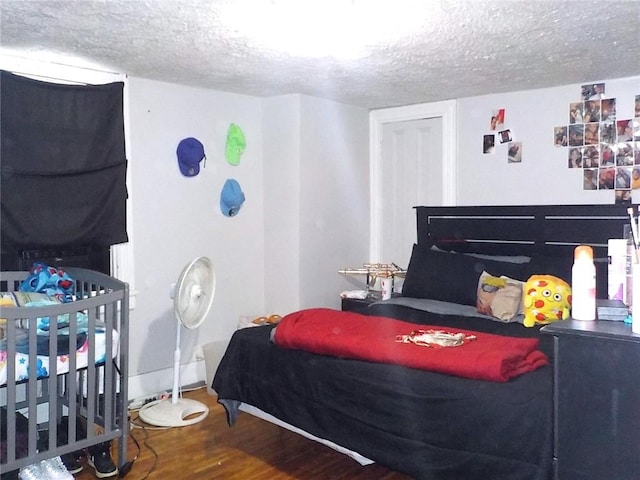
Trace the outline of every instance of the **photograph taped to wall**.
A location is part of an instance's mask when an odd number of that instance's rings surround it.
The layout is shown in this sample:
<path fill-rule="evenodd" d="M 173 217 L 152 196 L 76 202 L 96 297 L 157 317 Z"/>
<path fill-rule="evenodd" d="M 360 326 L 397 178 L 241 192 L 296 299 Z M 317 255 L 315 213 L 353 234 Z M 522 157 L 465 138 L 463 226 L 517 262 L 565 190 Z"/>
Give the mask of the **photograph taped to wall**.
<path fill-rule="evenodd" d="M 616 167 L 615 188 L 617 190 L 631 190 L 631 185 L 632 167 Z"/>
<path fill-rule="evenodd" d="M 613 122 L 604 122 L 600 124 L 600 143 L 611 144 L 615 143 L 615 132 L 616 134 L 615 126 Z"/>
<path fill-rule="evenodd" d="M 483 140 L 483 154 L 493 154 L 495 149 L 495 135 L 491 134 L 487 134 L 489 135 L 484 135 Z"/>
<path fill-rule="evenodd" d="M 615 171 L 615 167 L 609 167 L 607 168 L 600 168 L 598 178 L 598 189 L 603 190 L 610 190 L 614 189 Z"/>
<path fill-rule="evenodd" d="M 568 152 L 568 168 L 583 168 L 582 150 L 581 148 L 571 148 Z"/>
<path fill-rule="evenodd" d="M 554 145 L 557 147 L 565 147 L 568 145 L 567 134 L 567 126 L 560 126 L 558 127 L 554 127 Z"/>
<path fill-rule="evenodd" d="M 640 141 L 640 118 L 634 118 L 636 119 L 632 122 L 633 136 L 635 141 Z"/>
<path fill-rule="evenodd" d="M 569 124 L 583 124 L 583 116 L 584 106 L 583 102 L 574 102 L 569 104 Z"/>
<path fill-rule="evenodd" d="M 636 117 L 640 117 L 640 94 L 635 96 L 635 101 L 634 116 Z"/>
<path fill-rule="evenodd" d="M 512 136 L 511 131 L 507 129 L 508 130 L 503 130 L 499 132 L 499 137 L 501 145 L 503 143 L 511 142 L 512 140 Z"/>
<path fill-rule="evenodd" d="M 583 119 L 584 123 L 597 122 L 601 121 L 600 120 L 601 104 L 600 100 L 592 100 L 584 102 L 584 110 Z"/>
<path fill-rule="evenodd" d="M 493 131 L 503 127 L 505 120 L 505 108 L 497 109 L 492 111 L 490 122 L 490 129 Z"/>
<path fill-rule="evenodd" d="M 601 152 L 600 167 L 609 167 L 615 165 L 615 153 L 609 144 L 601 144 Z"/>
<path fill-rule="evenodd" d="M 632 173 L 632 184 L 631 182 L 632 189 L 640 189 L 640 166 L 638 166 L 633 168 Z"/>
<path fill-rule="evenodd" d="M 584 148 L 583 153 L 583 168 L 598 168 L 600 165 L 600 153 L 599 146 L 589 146 Z"/>
<path fill-rule="evenodd" d="M 622 120 L 617 120 L 616 122 L 617 142 L 628 142 L 633 140 L 633 121 L 630 119 L 626 119 Z"/>
<path fill-rule="evenodd" d="M 594 84 L 588 84 L 582 85 L 581 90 L 581 95 L 583 100 L 588 100 L 599 99 L 603 98 L 605 91 L 605 83 L 596 83 Z"/>
<path fill-rule="evenodd" d="M 598 187 L 597 184 L 598 169 L 594 168 L 592 169 L 584 169 L 583 174 L 583 190 L 597 190 Z"/>
<path fill-rule="evenodd" d="M 522 162 L 522 142 L 513 142 L 508 144 L 508 163 L 518 163 Z"/>
<path fill-rule="evenodd" d="M 599 143 L 599 123 L 586 123 L 584 131 L 584 145 L 595 145 Z"/>
<path fill-rule="evenodd" d="M 632 166 L 634 163 L 634 148 L 632 143 L 618 143 L 615 148 L 616 154 L 616 166 Z"/>
<path fill-rule="evenodd" d="M 631 190 L 615 190 L 615 203 L 618 204 L 631 204 L 632 200 Z"/>
<path fill-rule="evenodd" d="M 583 146 L 584 142 L 584 124 L 574 124 L 569 126 L 569 137 L 568 144 L 570 146 Z"/>
<path fill-rule="evenodd" d="M 610 99 L 605 99 L 601 101 L 601 121 L 607 122 L 611 122 L 615 121 L 616 117 L 616 98 Z"/>

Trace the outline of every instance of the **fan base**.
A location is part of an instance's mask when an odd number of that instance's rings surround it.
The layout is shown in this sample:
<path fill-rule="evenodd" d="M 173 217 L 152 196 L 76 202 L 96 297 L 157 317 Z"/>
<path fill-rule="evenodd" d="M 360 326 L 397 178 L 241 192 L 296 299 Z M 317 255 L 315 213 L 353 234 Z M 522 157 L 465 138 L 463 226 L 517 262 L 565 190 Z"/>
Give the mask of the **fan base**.
<path fill-rule="evenodd" d="M 209 412 L 209 408 L 202 403 L 191 399 L 180 398 L 174 403 L 171 399 L 157 400 L 144 405 L 139 411 L 139 418 L 150 425 L 165 427 L 175 427 L 191 425 L 199 422 L 205 419 Z"/>

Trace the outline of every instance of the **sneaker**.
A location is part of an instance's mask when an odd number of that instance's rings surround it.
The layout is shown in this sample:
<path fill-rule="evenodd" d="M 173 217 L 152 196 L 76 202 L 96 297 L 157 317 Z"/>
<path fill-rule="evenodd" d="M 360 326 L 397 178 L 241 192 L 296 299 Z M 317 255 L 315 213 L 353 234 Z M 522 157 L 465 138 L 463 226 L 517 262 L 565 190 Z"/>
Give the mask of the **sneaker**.
<path fill-rule="evenodd" d="M 71 452 L 73 453 L 63 454 L 61 457 L 62 462 L 69 473 L 74 474 L 74 475 L 82 471 L 83 467 L 81 460 L 82 456 L 81 452 Z"/>
<path fill-rule="evenodd" d="M 83 467 L 82 461 L 83 457 L 86 457 L 86 450 L 79 450 L 61 456 L 62 461 L 67 470 L 72 474 L 76 474 L 82 471 Z M 69 425 L 69 420 L 67 416 L 63 416 L 60 420 L 57 426 L 57 431 L 58 435 L 57 442 L 58 446 L 68 445 L 69 441 L 68 439 Z M 76 423 L 76 440 L 84 439 L 88 436 L 83 422 L 83 418 L 78 417 Z"/>
<path fill-rule="evenodd" d="M 88 464 L 95 469 L 95 475 L 99 478 L 105 478 L 118 475 L 119 472 L 111 457 L 110 450 L 110 442 L 105 442 L 88 448 Z"/>
<path fill-rule="evenodd" d="M 65 467 L 60 456 L 50 459 L 44 460 L 40 462 L 40 468 L 42 475 L 41 480 L 73 480 L 73 477 Z"/>
<path fill-rule="evenodd" d="M 18 477 L 21 480 L 46 480 L 46 478 L 42 472 L 39 464 L 33 464 L 20 469 Z"/>

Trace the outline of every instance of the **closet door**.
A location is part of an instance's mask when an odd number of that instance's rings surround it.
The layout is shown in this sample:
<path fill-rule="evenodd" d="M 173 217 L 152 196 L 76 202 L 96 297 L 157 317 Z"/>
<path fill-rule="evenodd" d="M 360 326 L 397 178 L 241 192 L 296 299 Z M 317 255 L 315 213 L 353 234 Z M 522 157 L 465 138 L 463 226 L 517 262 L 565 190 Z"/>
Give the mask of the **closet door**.
<path fill-rule="evenodd" d="M 382 153 L 381 190 L 382 236 L 380 261 L 387 263 L 394 262 L 401 267 L 407 268 L 412 246 L 416 241 L 416 215 L 413 207 L 421 205 L 439 206 L 443 204 L 442 127 L 442 117 L 388 123 L 384 125 L 381 149 Z"/>

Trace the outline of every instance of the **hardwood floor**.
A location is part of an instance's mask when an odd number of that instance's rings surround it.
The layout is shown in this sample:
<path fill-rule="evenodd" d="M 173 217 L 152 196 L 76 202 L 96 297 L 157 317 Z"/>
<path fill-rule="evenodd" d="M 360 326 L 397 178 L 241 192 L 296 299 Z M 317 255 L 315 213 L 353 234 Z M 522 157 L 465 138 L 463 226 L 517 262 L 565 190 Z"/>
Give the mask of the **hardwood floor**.
<path fill-rule="evenodd" d="M 243 412 L 233 428 L 228 427 L 224 410 L 217 402 L 217 398 L 208 394 L 205 388 L 184 395 L 207 404 L 210 409 L 209 417 L 197 424 L 178 428 L 158 430 L 144 430 L 137 428 L 132 431 L 141 446 L 141 454 L 126 478 L 132 480 L 154 479 L 171 480 L 299 480 L 411 480 L 409 477 L 376 464 L 363 467 L 350 458 L 316 442 Z M 87 465 L 81 473 L 75 476 L 77 480 L 95 479 L 93 469 Z M 128 459 L 133 458 L 138 450 L 131 438 L 128 444 Z M 148 433 L 147 444 L 157 452 L 158 458 L 154 469 L 154 454 L 143 444 Z"/>

